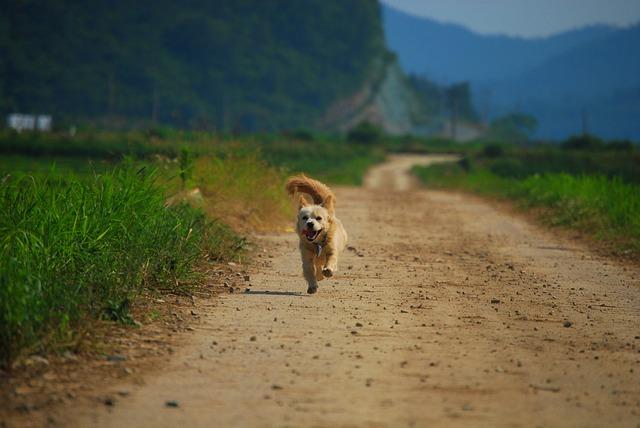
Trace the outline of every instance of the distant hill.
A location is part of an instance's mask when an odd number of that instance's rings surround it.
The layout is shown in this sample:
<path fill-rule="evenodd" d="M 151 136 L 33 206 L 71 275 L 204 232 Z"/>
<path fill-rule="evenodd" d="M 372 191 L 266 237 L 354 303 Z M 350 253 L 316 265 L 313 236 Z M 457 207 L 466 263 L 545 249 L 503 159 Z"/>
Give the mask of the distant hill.
<path fill-rule="evenodd" d="M 569 132 L 577 132 L 581 129 L 582 114 L 584 114 L 588 131 L 610 138 L 625 138 L 640 139 L 640 50 L 640 24 L 628 29 L 617 30 L 606 36 L 574 47 L 509 79 L 484 85 L 493 91 L 492 96 L 497 107 L 507 110 L 514 106 L 538 116 L 541 125 L 540 130 L 541 135 L 561 136 Z"/>
<path fill-rule="evenodd" d="M 614 32 L 613 28 L 606 26 L 592 26 L 547 38 L 535 39 L 527 39 L 497 35 L 481 35 L 473 32 L 460 25 L 442 23 L 428 18 L 414 16 L 382 4 L 383 20 L 387 43 L 390 49 L 398 54 L 402 67 L 408 72 L 427 76 L 440 83 L 449 83 L 468 80 L 473 81 L 490 81 L 509 77 L 539 64 L 551 57 L 586 42 L 594 40 Z"/>
<path fill-rule="evenodd" d="M 377 0 L 328 1 L 324 0 L 238 1 L 216 0 L 153 1 L 95 0 L 76 2 L 57 0 L 5 0 L 0 3 L 0 113 L 18 112 L 51 113 L 57 122 L 96 121 L 131 123 L 159 123 L 206 128 L 251 130 L 311 127 L 319 123 L 328 107 L 338 99 L 359 90 L 371 74 L 371 68 L 387 54 Z"/>
<path fill-rule="evenodd" d="M 476 106 L 480 114 L 492 117 L 515 111 L 536 115 L 540 124 L 537 135 L 546 138 L 560 138 L 581 131 L 582 112 L 586 113 L 588 130 L 608 138 L 627 138 L 640 139 L 640 54 L 639 26 L 627 29 L 621 29 L 605 26 L 592 26 L 544 38 L 528 39 L 503 36 L 489 36 L 476 34 L 460 26 L 440 23 L 430 19 L 413 16 L 383 5 L 383 19 L 387 43 L 398 55 L 403 68 L 409 72 L 427 76 L 438 82 L 470 81 L 473 90 Z"/>

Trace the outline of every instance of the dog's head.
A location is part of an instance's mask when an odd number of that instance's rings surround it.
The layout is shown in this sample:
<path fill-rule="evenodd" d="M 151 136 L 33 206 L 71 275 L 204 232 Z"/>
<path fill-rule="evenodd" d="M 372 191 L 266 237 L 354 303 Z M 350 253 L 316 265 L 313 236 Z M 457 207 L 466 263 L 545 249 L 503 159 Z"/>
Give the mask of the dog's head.
<path fill-rule="evenodd" d="M 316 241 L 328 230 L 333 218 L 333 199 L 331 198 L 319 205 L 308 203 L 304 197 L 300 196 L 297 227 L 302 239 L 312 243 Z"/>

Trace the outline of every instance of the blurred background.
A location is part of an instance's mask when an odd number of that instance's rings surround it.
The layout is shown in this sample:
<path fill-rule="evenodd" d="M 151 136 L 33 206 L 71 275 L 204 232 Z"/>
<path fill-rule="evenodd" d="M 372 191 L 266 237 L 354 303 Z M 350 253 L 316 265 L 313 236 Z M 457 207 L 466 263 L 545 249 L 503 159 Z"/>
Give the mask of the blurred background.
<path fill-rule="evenodd" d="M 301 129 L 343 133 L 366 120 L 391 134 L 437 135 L 465 141 L 487 136 L 504 138 L 517 129 L 519 138 L 560 140 L 574 134 L 590 134 L 609 139 L 640 139 L 640 26 L 640 0 L 537 1 L 499 0 L 447 2 L 443 0 L 258 1 L 106 1 L 6 0 L 0 7 L 0 109 L 5 127 L 48 130 L 88 127 L 119 129 L 162 127 L 239 133 Z"/>

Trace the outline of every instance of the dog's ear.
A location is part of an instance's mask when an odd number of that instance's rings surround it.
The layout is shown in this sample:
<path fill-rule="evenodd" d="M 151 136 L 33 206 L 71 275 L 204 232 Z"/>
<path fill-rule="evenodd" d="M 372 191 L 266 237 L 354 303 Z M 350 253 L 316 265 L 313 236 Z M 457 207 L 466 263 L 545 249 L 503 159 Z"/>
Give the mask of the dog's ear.
<path fill-rule="evenodd" d="M 328 211 L 331 216 L 333 216 L 335 212 L 335 200 L 333 196 L 329 195 L 324 201 L 321 205 L 322 206 Z"/>
<path fill-rule="evenodd" d="M 305 195 L 300 194 L 299 196 L 298 203 L 298 209 L 300 209 L 309 205 L 309 203 L 304 196 Z"/>

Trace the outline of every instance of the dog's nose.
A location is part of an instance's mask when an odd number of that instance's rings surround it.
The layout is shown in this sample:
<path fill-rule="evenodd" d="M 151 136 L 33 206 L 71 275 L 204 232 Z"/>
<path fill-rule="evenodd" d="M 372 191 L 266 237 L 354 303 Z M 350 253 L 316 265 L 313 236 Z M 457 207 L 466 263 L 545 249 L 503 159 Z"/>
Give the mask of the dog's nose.
<path fill-rule="evenodd" d="M 312 229 L 314 225 L 313 222 L 307 222 L 307 228 L 311 229 L 311 227 Z"/>

